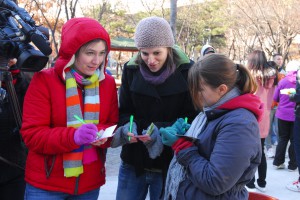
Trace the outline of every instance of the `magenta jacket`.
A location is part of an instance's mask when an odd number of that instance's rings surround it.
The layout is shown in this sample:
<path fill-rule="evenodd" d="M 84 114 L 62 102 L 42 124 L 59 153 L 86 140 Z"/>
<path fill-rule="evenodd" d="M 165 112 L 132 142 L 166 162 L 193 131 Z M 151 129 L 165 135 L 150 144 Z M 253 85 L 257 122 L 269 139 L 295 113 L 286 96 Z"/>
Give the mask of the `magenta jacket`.
<path fill-rule="evenodd" d="M 280 94 L 280 90 L 284 89 L 295 88 L 296 88 L 296 77 L 297 71 L 292 71 L 288 73 L 285 78 L 284 78 L 279 82 L 274 94 L 274 101 L 279 102 L 278 107 L 276 111 L 276 117 L 282 120 L 289 121 L 294 121 L 295 119 L 295 112 L 294 114 L 295 106 L 295 102 L 290 101 L 289 96 L 289 95 L 284 94 Z"/>

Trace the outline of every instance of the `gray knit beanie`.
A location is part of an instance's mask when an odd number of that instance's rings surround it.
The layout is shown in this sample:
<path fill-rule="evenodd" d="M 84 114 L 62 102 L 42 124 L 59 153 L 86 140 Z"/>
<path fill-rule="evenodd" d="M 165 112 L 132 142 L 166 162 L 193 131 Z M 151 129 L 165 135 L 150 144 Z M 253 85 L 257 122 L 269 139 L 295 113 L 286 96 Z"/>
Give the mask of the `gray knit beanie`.
<path fill-rule="evenodd" d="M 142 48 L 161 47 L 172 47 L 174 44 L 174 39 L 171 28 L 168 22 L 163 18 L 152 16 L 154 17 L 150 17 L 142 19 L 138 24 L 136 28 L 135 35 L 135 44 L 138 49 Z"/>

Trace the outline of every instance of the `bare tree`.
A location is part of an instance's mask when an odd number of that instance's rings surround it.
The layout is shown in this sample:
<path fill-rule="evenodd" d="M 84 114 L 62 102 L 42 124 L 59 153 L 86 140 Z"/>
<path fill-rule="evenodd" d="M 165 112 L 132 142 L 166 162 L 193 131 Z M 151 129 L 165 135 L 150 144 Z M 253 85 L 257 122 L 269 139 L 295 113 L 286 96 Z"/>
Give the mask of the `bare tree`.
<path fill-rule="evenodd" d="M 157 11 L 159 7 L 162 8 L 163 8 L 164 0 L 163 1 L 157 0 L 151 0 L 153 1 L 145 0 L 140 0 L 142 5 L 143 5 L 144 9 L 145 9 L 146 13 L 148 13 L 149 16 L 152 16 L 155 12 L 156 14 L 156 9 Z"/>
<path fill-rule="evenodd" d="M 100 6 L 100 9 L 98 15 L 98 21 L 101 21 L 103 17 L 103 16 L 108 10 L 108 5 L 107 1 L 103 1 L 102 6 Z"/>
<path fill-rule="evenodd" d="M 175 40 L 176 38 L 176 27 L 177 11 L 177 0 L 170 0 L 170 24 L 173 34 Z"/>
<path fill-rule="evenodd" d="M 234 50 L 241 49 L 240 45 L 245 45 L 244 55 L 256 48 L 264 50 L 270 58 L 273 52 L 282 53 L 285 59 L 288 57 L 291 44 L 296 35 L 299 33 L 300 23 L 299 0 L 291 0 L 287 1 L 277 0 L 231 0 L 231 8 L 230 17 L 233 22 L 232 24 L 231 39 L 231 45 L 234 40 L 235 45 L 233 46 L 236 48 L 231 48 L 231 54 Z M 235 57 L 238 54 L 234 53 Z"/>
<path fill-rule="evenodd" d="M 75 17 L 76 15 L 76 9 L 78 1 L 79 0 L 64 0 L 64 4 L 65 12 L 67 20 L 68 20 Z"/>

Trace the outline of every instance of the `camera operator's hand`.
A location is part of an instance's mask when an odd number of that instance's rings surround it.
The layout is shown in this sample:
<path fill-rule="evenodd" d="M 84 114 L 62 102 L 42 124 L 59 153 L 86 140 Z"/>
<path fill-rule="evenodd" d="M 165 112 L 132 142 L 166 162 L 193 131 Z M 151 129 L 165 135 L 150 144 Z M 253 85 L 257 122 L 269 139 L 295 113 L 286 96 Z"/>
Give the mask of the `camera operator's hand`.
<path fill-rule="evenodd" d="M 8 63 L 8 67 L 11 67 L 17 63 L 17 59 L 15 58 L 11 58 L 13 59 L 9 59 Z"/>
<path fill-rule="evenodd" d="M 7 95 L 6 90 L 2 88 L 0 88 L 0 103 L 4 103 L 2 102 L 6 99 Z"/>

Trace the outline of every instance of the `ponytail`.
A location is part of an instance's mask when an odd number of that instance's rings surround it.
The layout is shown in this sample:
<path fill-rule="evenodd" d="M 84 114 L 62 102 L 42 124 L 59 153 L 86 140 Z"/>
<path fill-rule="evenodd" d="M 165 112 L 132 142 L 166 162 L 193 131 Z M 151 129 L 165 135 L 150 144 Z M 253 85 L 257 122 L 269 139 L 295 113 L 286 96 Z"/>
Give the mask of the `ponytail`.
<path fill-rule="evenodd" d="M 242 94 L 249 93 L 254 94 L 257 89 L 257 85 L 255 80 L 250 71 L 245 66 L 240 64 L 236 64 L 237 68 L 237 75 L 236 86 L 240 89 Z"/>

